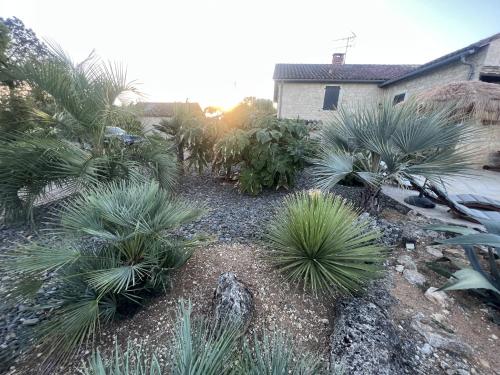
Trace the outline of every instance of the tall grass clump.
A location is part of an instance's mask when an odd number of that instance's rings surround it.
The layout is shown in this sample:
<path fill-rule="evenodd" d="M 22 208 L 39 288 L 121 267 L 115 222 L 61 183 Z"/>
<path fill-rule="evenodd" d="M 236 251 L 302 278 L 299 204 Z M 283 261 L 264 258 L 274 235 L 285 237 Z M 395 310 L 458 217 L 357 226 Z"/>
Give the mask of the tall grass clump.
<path fill-rule="evenodd" d="M 269 254 L 271 261 L 292 282 L 303 284 L 304 288 L 315 292 L 324 291 L 336 291 L 342 294 L 350 294 L 360 291 L 364 284 L 380 274 L 384 251 L 374 242 L 379 238 L 379 233 L 370 228 L 368 222 L 358 220 L 358 212 L 343 199 L 328 193 L 314 191 L 297 193 L 286 198 L 283 207 L 278 213 L 270 226 L 268 237 L 272 248 Z"/>
<path fill-rule="evenodd" d="M 63 207 L 58 214 L 61 221 L 58 233 L 66 240 L 61 246 L 48 246 L 36 244 L 21 247 L 9 255 L 4 263 L 4 272 L 15 273 L 20 283 L 27 280 L 43 282 L 46 275 L 52 273 L 56 289 L 55 295 L 59 301 L 58 307 L 49 321 L 41 327 L 41 340 L 48 352 L 48 356 L 67 357 L 74 348 L 92 339 L 99 330 L 100 325 L 129 312 L 131 307 L 139 303 L 147 292 L 169 288 L 169 276 L 172 271 L 185 263 L 192 253 L 196 240 L 186 240 L 175 235 L 172 231 L 180 225 L 192 221 L 200 215 L 201 211 L 190 204 L 174 199 L 155 182 L 128 183 L 121 181 L 89 190 Z"/>

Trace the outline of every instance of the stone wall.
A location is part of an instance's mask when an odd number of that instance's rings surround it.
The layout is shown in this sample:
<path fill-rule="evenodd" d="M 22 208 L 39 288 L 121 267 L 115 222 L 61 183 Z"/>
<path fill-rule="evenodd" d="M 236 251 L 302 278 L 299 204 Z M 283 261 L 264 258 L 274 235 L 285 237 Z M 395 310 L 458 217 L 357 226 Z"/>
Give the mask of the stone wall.
<path fill-rule="evenodd" d="M 414 78 L 401 81 L 383 88 L 385 96 L 392 98 L 396 95 L 402 93 L 406 93 L 405 100 L 415 95 L 438 86 L 454 82 L 468 80 L 469 71 L 469 67 L 458 60 L 442 67 L 432 70 Z M 473 63 L 475 67 L 474 71 L 473 80 L 478 80 L 480 70 L 485 60 L 487 49 L 482 49 L 477 53 L 466 58 L 467 62 Z"/>
<path fill-rule="evenodd" d="M 366 102 L 372 100 L 378 100 L 382 91 L 376 83 L 311 83 L 285 82 L 279 86 L 278 99 L 278 115 L 282 118 L 312 120 L 320 120 L 325 122 L 332 118 L 334 111 L 328 110 L 323 110 L 323 105 L 325 90 L 325 86 L 340 86 L 339 100 L 338 105 L 354 105 L 359 102 Z"/>

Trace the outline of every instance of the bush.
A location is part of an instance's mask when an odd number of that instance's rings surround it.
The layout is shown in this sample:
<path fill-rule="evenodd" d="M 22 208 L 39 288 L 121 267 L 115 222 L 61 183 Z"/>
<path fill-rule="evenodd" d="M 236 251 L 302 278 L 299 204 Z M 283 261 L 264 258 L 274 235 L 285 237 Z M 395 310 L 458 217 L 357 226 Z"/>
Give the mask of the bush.
<path fill-rule="evenodd" d="M 62 208 L 60 212 L 61 220 L 60 232 L 67 238 L 68 245 L 53 248 L 35 244 L 20 248 L 10 256 L 5 265 L 5 272 L 21 274 L 20 283 L 24 280 L 43 280 L 47 273 L 53 272 L 60 304 L 53 317 L 43 329 L 42 341 L 53 355 L 65 357 L 69 351 L 97 333 L 99 325 L 127 312 L 131 305 L 138 303 L 146 291 L 152 291 L 169 287 L 169 273 L 183 264 L 191 255 L 196 241 L 186 241 L 173 235 L 170 231 L 180 225 L 198 217 L 201 212 L 193 206 L 174 199 L 155 182 L 129 184 L 120 182 L 98 187 L 85 193 Z"/>
<path fill-rule="evenodd" d="M 239 338 L 240 332 L 238 328 L 229 326 L 216 329 L 204 318 L 193 320 L 191 304 L 180 301 L 178 310 L 176 326 L 173 341 L 168 347 L 170 351 L 170 365 L 168 369 L 162 369 L 155 353 L 146 356 L 141 348 L 135 350 L 129 341 L 125 353 L 116 347 L 112 357 L 106 361 L 97 350 L 82 370 L 84 375 L 110 375 L 155 374 L 166 373 L 177 375 L 184 374 L 196 375 L 247 374 L 285 375 L 286 374 L 303 375 L 323 373 L 323 365 L 309 353 L 299 353 L 292 348 L 292 341 L 283 334 L 275 334 L 270 338 L 264 334 L 261 342 L 254 335 L 253 348 L 246 339 L 243 344 L 243 350 L 239 350 Z"/>
<path fill-rule="evenodd" d="M 264 334 L 260 342 L 255 334 L 254 339 L 254 346 L 253 351 L 246 340 L 243 350 L 242 368 L 240 370 L 240 374 L 253 375 L 285 375 L 289 374 L 296 375 L 310 375 L 322 373 L 322 367 L 318 358 L 316 358 L 308 353 L 299 353 L 293 348 L 293 344 L 291 339 L 281 333 L 275 333 L 270 337 Z"/>
<path fill-rule="evenodd" d="M 294 182 L 296 174 L 304 166 L 306 158 L 310 153 L 310 144 L 308 128 L 302 122 L 286 120 L 280 120 L 273 116 L 262 117 L 254 123 L 254 128 L 244 130 L 237 129 L 225 135 L 215 146 L 214 169 L 225 173 L 227 177 L 233 177 L 238 179 L 239 188 L 243 192 L 255 195 L 261 192 L 264 187 L 289 188 Z M 232 175 L 239 167 L 240 171 L 238 175 Z"/>
<path fill-rule="evenodd" d="M 324 194 L 318 191 L 313 191 L 309 193 L 301 192 L 285 198 L 284 207 L 276 216 L 270 227 L 268 237 L 272 245 L 270 259 L 291 281 L 303 283 L 304 287 L 316 291 L 325 290 L 330 291 L 335 290 L 343 294 L 357 293 L 366 282 L 378 276 L 381 270 L 382 249 L 373 242 L 379 237 L 379 233 L 370 229 L 368 221 L 359 221 L 357 212 L 344 200 L 329 193 Z"/>
<path fill-rule="evenodd" d="M 465 123 L 466 119 L 457 117 L 455 107 L 430 108 L 423 111 L 417 101 L 410 101 L 396 105 L 389 101 L 384 101 L 381 105 L 374 103 L 354 108 L 339 108 L 331 122 L 326 124 L 321 131 L 319 152 L 314 162 L 318 187 L 327 190 L 346 178 L 353 178 L 363 185 L 362 203 L 365 210 L 375 213 L 379 211 L 379 198 L 383 184 L 408 180 L 413 181 L 414 177 L 423 177 L 434 183 L 441 183 L 441 178 L 449 176 L 466 174 L 470 164 L 470 158 L 474 151 L 465 147 L 477 132 Z"/>
<path fill-rule="evenodd" d="M 9 116 L 0 112 L 1 128 L 5 130 L 0 137 L 0 211 L 5 211 L 5 220 L 18 219 L 22 215 L 31 220 L 33 206 L 38 199 L 43 198 L 47 190 L 55 186 L 74 191 L 91 184 L 95 185 L 119 179 L 130 179 L 143 172 L 154 178 L 165 188 L 171 187 L 176 173 L 176 165 L 168 143 L 139 134 L 141 141 L 129 146 L 117 139 L 110 138 L 106 133 L 109 128 L 118 126 L 139 131 L 137 119 L 126 107 L 116 105 L 117 100 L 124 95 L 137 92 L 136 88 L 126 80 L 125 70 L 120 66 L 105 63 L 93 54 L 80 64 L 76 64 L 59 47 L 53 47 L 48 52 L 47 58 L 40 60 L 30 60 L 22 64 L 1 68 L 0 73 L 5 72 L 23 81 L 25 86 L 50 98 L 50 105 L 40 100 L 25 101 L 23 112 L 27 112 L 30 116 Z"/>

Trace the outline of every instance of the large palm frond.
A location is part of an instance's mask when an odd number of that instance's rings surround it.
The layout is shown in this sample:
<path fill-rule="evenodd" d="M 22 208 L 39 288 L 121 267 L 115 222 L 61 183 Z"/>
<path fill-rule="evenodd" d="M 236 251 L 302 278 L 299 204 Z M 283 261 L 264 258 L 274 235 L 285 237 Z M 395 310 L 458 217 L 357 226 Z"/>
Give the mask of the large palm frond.
<path fill-rule="evenodd" d="M 378 186 L 388 180 L 399 180 L 407 176 L 418 175 L 434 181 L 444 176 L 468 173 L 473 151 L 467 144 L 478 133 L 467 123 L 467 119 L 457 117 L 453 106 L 435 108 L 430 111 L 421 109 L 416 101 L 409 101 L 395 106 L 387 100 L 381 105 L 375 104 L 350 108 L 340 108 L 333 121 L 325 126 L 322 131 L 320 156 L 315 160 L 318 182 L 321 187 L 330 188 L 348 174 L 352 174 L 367 184 L 374 184 Z"/>

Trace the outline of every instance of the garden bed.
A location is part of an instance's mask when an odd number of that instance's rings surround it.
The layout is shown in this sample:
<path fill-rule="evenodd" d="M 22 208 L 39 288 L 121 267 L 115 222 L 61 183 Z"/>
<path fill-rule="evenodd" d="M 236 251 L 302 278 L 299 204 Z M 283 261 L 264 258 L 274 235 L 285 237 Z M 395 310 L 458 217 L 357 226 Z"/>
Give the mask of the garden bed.
<path fill-rule="evenodd" d="M 290 334 L 299 352 L 312 351 L 327 363 L 331 358 L 331 337 L 335 327 L 335 299 L 331 297 L 317 297 L 289 285 L 279 273 L 264 260 L 266 225 L 289 191 L 265 191 L 257 197 L 240 194 L 231 183 L 210 177 L 187 174 L 181 178 L 178 192 L 181 197 L 206 208 L 206 214 L 196 221 L 181 228 L 179 232 L 188 236 L 203 233 L 211 237 L 211 243 L 200 247 L 191 259 L 174 274 L 172 290 L 147 302 L 135 315 L 104 328 L 97 345 L 106 354 L 114 348 L 116 337 L 120 345 L 124 346 L 127 338 L 149 350 L 158 350 L 161 361 L 168 362 L 168 353 L 178 299 L 191 299 L 195 316 L 210 314 L 213 294 L 218 276 L 224 272 L 233 271 L 254 293 L 256 312 L 249 328 L 249 334 L 283 330 Z M 400 212 L 392 201 L 383 199 L 385 210 L 374 222 L 384 233 L 383 241 L 392 251 L 387 262 L 388 276 L 383 283 L 376 286 L 390 292 L 389 306 L 383 310 L 406 355 L 405 373 L 466 374 L 493 374 L 500 366 L 494 349 L 500 334 L 499 326 L 492 321 L 498 313 L 476 298 L 465 292 L 450 292 L 446 308 L 424 298 L 424 291 L 429 286 L 440 286 L 447 280 L 424 267 L 431 256 L 426 249 L 436 237 L 437 233 L 421 230 L 429 221 L 419 216 Z M 18 336 L 26 335 L 32 327 L 22 323 L 21 319 L 29 319 L 34 314 L 18 305 L 2 311 L 2 333 L 16 332 Z M 420 323 L 431 328 L 434 335 L 452 335 L 453 340 L 471 346 L 474 355 L 459 353 L 447 347 L 429 349 L 428 339 L 417 332 Z M 421 286 L 412 285 L 395 268 L 400 262 L 400 255 L 408 255 L 420 272 L 426 276 L 426 283 Z M 38 374 L 36 366 L 40 361 L 35 347 L 17 359 L 8 374 Z M 5 248 L 36 235 L 28 227 L 1 227 L 0 232 Z M 82 359 L 89 357 L 92 347 L 81 349 L 71 366 L 60 370 L 61 375 L 75 373 Z M 355 187 L 337 186 L 334 191 L 355 203 L 359 200 L 360 189 Z M 311 177 L 306 172 L 300 175 L 295 190 L 311 189 Z M 416 250 L 409 252 L 403 248 L 402 238 L 416 239 Z M 372 301 L 376 295 L 373 288 L 368 291 L 365 301 Z M 433 314 L 443 315 L 440 325 L 434 322 Z M 359 345 L 374 345 L 369 337 Z M 2 284 L 8 285 L 8 280 L 2 280 Z"/>

